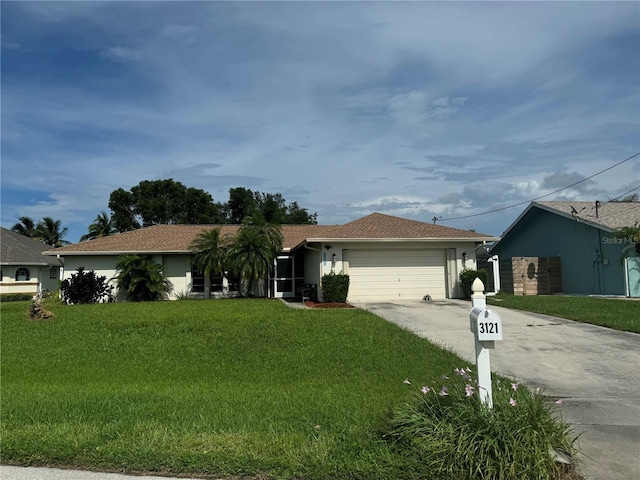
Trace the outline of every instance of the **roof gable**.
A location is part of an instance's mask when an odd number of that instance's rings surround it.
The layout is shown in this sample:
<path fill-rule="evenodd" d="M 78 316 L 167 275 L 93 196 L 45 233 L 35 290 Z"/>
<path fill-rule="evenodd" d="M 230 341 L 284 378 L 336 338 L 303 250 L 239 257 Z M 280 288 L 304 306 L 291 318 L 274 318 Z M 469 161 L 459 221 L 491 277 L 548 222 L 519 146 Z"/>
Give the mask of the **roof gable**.
<path fill-rule="evenodd" d="M 482 238 L 488 241 L 496 239 L 493 237 L 467 230 L 463 230 L 444 226 L 377 213 L 373 213 L 366 216 L 335 228 L 328 234 L 328 238 L 337 239 L 432 239 L 477 239 Z"/>
<path fill-rule="evenodd" d="M 497 249 L 498 245 L 507 241 L 511 234 L 521 223 L 532 209 L 538 209 L 576 221 L 584 223 L 608 232 L 624 227 L 640 224 L 640 202 L 599 202 L 596 209 L 596 202 L 572 201 L 546 201 L 544 202 L 531 202 L 528 206 L 504 232 L 500 241 L 493 246 L 492 250 Z"/>
<path fill-rule="evenodd" d="M 61 265 L 57 258 L 43 255 L 43 252 L 51 248 L 51 247 L 33 239 L 4 228 L 0 227 L 0 263 L 7 265 L 26 265 L 59 266 Z"/>

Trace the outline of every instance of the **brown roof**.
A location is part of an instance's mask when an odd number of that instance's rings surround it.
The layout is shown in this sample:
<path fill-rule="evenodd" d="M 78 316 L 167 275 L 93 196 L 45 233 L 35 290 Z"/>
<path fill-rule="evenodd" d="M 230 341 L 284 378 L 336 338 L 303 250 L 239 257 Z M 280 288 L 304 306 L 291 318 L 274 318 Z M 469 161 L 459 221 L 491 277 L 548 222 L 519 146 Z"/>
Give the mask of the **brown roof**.
<path fill-rule="evenodd" d="M 331 239 L 457 239 L 479 239 L 489 241 L 497 238 L 467 230 L 463 230 L 444 226 L 377 213 L 373 213 L 364 217 L 334 228 L 327 236 Z"/>
<path fill-rule="evenodd" d="M 490 241 L 498 238 L 468 231 L 375 213 L 341 226 L 331 225 L 281 225 L 284 250 L 290 250 L 308 241 L 383 239 L 434 239 Z M 219 228 L 221 236 L 237 234 L 240 225 L 156 225 L 55 249 L 46 253 L 65 255 L 129 253 L 186 253 L 190 251 L 190 244 L 203 229 Z"/>
<path fill-rule="evenodd" d="M 548 210 L 567 215 L 571 215 L 574 219 L 602 226 L 608 229 L 614 230 L 623 227 L 632 226 L 636 224 L 640 224 L 640 202 L 599 202 L 597 210 L 595 201 L 588 202 L 580 201 L 544 201 L 542 202 L 535 202 L 531 205 L 538 205 Z"/>

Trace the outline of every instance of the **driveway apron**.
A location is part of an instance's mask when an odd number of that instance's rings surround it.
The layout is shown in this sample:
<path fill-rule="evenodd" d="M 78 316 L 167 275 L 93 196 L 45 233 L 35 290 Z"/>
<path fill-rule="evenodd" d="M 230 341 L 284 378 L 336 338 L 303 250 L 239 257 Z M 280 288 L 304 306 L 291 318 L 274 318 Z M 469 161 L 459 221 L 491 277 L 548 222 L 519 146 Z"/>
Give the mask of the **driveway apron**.
<path fill-rule="evenodd" d="M 640 335 L 548 316 L 489 306 L 502 317 L 504 341 L 495 342 L 495 349 L 490 352 L 491 370 L 534 387 L 541 387 L 546 396 L 563 401 L 559 409 L 562 418 L 575 426 L 574 433 L 580 434 L 577 445 L 580 451 L 578 462 L 581 473 L 589 480 L 627 480 L 640 479 L 640 350 Z M 458 354 L 466 362 L 475 363 L 474 337 L 469 328 L 469 312 L 472 304 L 467 301 L 447 300 L 443 301 L 408 301 L 400 303 L 362 303 L 356 305 Z"/>

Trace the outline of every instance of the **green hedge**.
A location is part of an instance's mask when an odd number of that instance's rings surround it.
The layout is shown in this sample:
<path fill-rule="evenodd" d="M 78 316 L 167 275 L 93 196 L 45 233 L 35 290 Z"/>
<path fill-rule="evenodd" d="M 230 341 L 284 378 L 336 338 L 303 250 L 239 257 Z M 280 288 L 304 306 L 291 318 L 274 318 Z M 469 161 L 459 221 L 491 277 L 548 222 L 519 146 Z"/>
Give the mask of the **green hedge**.
<path fill-rule="evenodd" d="M 488 279 L 488 274 L 486 270 L 475 270 L 465 269 L 459 274 L 459 279 L 463 294 L 465 299 L 470 299 L 472 292 L 472 284 L 476 278 L 480 278 L 484 285 L 486 290 Z"/>
<path fill-rule="evenodd" d="M 0 295 L 0 302 L 12 302 L 19 301 L 32 300 L 32 299 L 34 295 L 33 294 L 21 293 L 13 293 L 11 294 L 4 294 Z"/>
<path fill-rule="evenodd" d="M 321 282 L 323 294 L 323 298 L 325 302 L 332 302 L 345 303 L 347 299 L 350 281 L 349 276 L 345 274 L 340 274 L 330 273 L 332 274 L 327 274 L 322 277 Z"/>

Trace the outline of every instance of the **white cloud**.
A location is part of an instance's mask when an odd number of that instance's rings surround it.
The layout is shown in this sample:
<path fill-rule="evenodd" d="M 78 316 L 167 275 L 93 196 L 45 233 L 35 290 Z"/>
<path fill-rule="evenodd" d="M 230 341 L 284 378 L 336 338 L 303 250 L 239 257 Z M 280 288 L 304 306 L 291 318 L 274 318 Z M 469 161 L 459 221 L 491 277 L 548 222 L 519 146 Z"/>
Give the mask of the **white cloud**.
<path fill-rule="evenodd" d="M 105 49 L 101 51 L 101 55 L 109 59 L 116 61 L 127 62 L 132 61 L 136 61 L 141 59 L 141 53 L 137 50 L 129 47 L 121 46 L 112 46 Z"/>
<path fill-rule="evenodd" d="M 376 210 L 430 221 L 432 215 L 455 216 L 474 213 L 548 193 L 565 180 L 587 176 L 640 149 L 637 78 L 640 65 L 637 37 L 638 7 L 630 4 L 408 2 L 404 3 L 240 2 L 57 2 L 50 4 L 12 2 L 3 12 L 12 30 L 5 35 L 21 47 L 28 40 L 33 57 L 23 56 L 25 48 L 3 51 L 2 188 L 48 193 L 48 204 L 16 204 L 10 212 L 3 201 L 3 219 L 22 211 L 41 217 L 39 207 L 67 222 L 90 223 L 116 187 L 129 188 L 142 180 L 172 176 L 186 184 L 209 191 L 216 200 L 225 201 L 230 186 L 289 193 L 302 206 L 318 212 L 321 223 L 340 223 Z M 638 164 L 629 163 L 570 191 L 566 195 L 601 195 L 631 188 L 629 179 L 638 178 Z M 510 218 L 505 212 L 491 221 L 454 225 L 462 228 L 485 225 L 497 234 Z M 20 67 L 33 58 L 39 75 L 25 75 Z M 66 54 L 70 63 L 61 68 L 54 51 Z M 85 51 L 96 52 L 95 63 L 86 62 Z M 82 67 L 72 64 L 75 56 L 83 59 Z"/>

